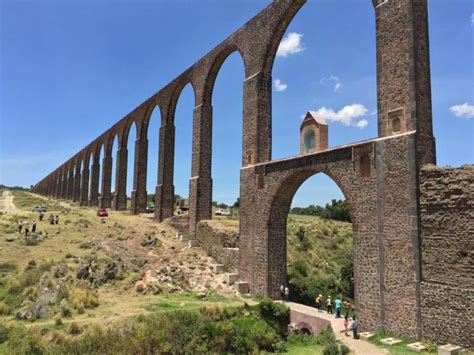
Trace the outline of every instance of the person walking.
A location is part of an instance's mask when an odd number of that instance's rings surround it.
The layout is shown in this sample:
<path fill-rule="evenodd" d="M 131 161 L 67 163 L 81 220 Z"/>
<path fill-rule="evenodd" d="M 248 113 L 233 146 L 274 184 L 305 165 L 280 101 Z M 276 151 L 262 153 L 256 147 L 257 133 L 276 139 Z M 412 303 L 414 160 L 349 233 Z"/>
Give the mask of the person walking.
<path fill-rule="evenodd" d="M 351 304 L 349 301 L 345 301 L 344 306 L 345 312 L 345 316 L 348 317 L 350 316 Z"/>
<path fill-rule="evenodd" d="M 44 215 L 43 211 L 42 213 L 41 211 L 39 214 L 39 220 L 40 222 L 43 221 Z"/>
<path fill-rule="evenodd" d="M 353 332 L 353 337 L 354 339 L 358 339 L 359 338 L 358 333 L 358 322 L 355 315 L 354 314 L 351 327 Z"/>
<path fill-rule="evenodd" d="M 27 221 L 24 227 L 25 227 L 25 237 L 28 237 L 30 235 L 29 224 Z"/>
<path fill-rule="evenodd" d="M 289 288 L 286 286 L 285 285 L 284 292 L 284 296 L 285 302 L 289 302 Z"/>
<path fill-rule="evenodd" d="M 349 324 L 349 320 L 348 316 L 345 316 L 344 321 L 344 330 L 345 336 L 349 336 L 348 331 Z"/>
<path fill-rule="evenodd" d="M 327 313 L 329 314 L 333 314 L 333 308 L 331 296 L 328 296 L 327 301 L 326 299 Z"/>
<path fill-rule="evenodd" d="M 32 231 L 31 229 L 32 233 L 34 233 L 36 232 L 36 221 L 33 221 L 32 224 Z"/>
<path fill-rule="evenodd" d="M 322 296 L 323 295 L 319 294 L 315 301 L 316 305 L 317 310 L 318 308 L 318 313 L 321 313 L 322 311 Z"/>
<path fill-rule="evenodd" d="M 50 214 L 50 216 L 48 218 L 49 223 L 52 225 L 54 224 L 54 218 L 53 214 Z"/>
<path fill-rule="evenodd" d="M 18 230 L 20 235 L 21 235 L 23 227 L 23 222 L 20 221 L 18 225 Z"/>
<path fill-rule="evenodd" d="M 58 225 L 59 223 L 59 216 L 57 215 L 55 215 L 54 220 L 54 224 Z"/>
<path fill-rule="evenodd" d="M 337 297 L 334 303 L 335 303 L 335 308 L 336 318 L 341 318 L 341 312 L 342 300 L 341 302 L 340 297 Z"/>
<path fill-rule="evenodd" d="M 283 301 L 285 298 L 285 286 L 283 284 L 280 286 L 280 290 L 281 298 Z"/>

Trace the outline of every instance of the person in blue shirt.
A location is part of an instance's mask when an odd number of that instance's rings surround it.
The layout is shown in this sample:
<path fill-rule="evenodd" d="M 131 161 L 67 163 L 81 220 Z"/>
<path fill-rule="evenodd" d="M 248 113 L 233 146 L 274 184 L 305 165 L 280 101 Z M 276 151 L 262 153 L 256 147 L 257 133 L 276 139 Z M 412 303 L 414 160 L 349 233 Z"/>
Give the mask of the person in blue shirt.
<path fill-rule="evenodd" d="M 341 318 L 341 314 L 342 300 L 341 302 L 340 297 L 337 297 L 335 301 L 336 318 Z"/>

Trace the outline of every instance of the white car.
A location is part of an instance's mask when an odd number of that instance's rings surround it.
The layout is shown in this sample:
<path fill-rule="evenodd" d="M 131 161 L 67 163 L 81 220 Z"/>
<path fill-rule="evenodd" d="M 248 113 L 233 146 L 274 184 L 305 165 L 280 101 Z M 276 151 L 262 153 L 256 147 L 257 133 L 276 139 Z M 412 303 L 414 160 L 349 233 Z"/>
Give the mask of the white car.
<path fill-rule="evenodd" d="M 231 216 L 231 212 L 226 210 L 224 210 L 220 209 L 215 212 L 216 217 L 217 216 Z"/>

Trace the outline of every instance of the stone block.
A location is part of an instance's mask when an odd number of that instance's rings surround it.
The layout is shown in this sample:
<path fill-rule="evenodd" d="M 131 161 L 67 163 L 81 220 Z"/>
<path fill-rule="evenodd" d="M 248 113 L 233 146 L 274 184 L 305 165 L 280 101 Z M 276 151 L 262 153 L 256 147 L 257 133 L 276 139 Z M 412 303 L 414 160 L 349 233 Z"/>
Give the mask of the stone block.
<path fill-rule="evenodd" d="M 226 276 L 226 280 L 228 285 L 232 285 L 236 282 L 237 282 L 239 278 L 239 274 L 237 273 L 228 273 Z"/>
<path fill-rule="evenodd" d="M 239 281 L 234 283 L 234 286 L 236 290 L 237 291 L 241 294 L 248 294 L 249 292 L 249 283 L 247 282 L 243 282 Z"/>
<path fill-rule="evenodd" d="M 391 338 L 386 338 L 379 341 L 382 343 L 382 344 L 391 346 L 397 344 L 401 343 L 402 341 L 398 339 L 389 337 Z"/>
<path fill-rule="evenodd" d="M 417 352 L 421 352 L 426 350 L 426 348 L 422 343 L 418 342 L 415 343 L 407 344 L 406 349 L 412 351 Z"/>
<path fill-rule="evenodd" d="M 374 333 L 370 332 L 362 332 L 360 333 L 359 334 L 359 338 L 362 340 L 368 341 L 370 338 L 374 336 Z"/>
<path fill-rule="evenodd" d="M 438 347 L 438 355 L 456 355 L 460 354 L 463 349 L 459 346 L 454 345 L 450 344 L 446 344 Z"/>
<path fill-rule="evenodd" d="M 199 244 L 198 240 L 189 240 L 188 243 L 189 248 L 194 248 L 198 246 Z"/>
<path fill-rule="evenodd" d="M 178 240 L 183 241 L 189 241 L 191 239 L 189 235 L 183 234 L 179 234 L 178 239 Z"/>
<path fill-rule="evenodd" d="M 212 271 L 215 273 L 222 273 L 224 270 L 224 266 L 221 264 L 213 264 L 212 266 L 211 264 Z"/>

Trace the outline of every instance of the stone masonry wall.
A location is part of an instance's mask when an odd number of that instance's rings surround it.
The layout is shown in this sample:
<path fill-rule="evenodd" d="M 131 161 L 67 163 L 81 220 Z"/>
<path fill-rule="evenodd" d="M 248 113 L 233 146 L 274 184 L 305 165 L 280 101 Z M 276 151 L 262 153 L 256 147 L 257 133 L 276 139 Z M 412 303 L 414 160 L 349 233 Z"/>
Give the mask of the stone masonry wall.
<path fill-rule="evenodd" d="M 210 256 L 214 258 L 217 262 L 221 263 L 227 271 L 238 271 L 239 255 L 239 251 L 238 247 L 239 239 L 239 226 L 229 226 L 217 221 L 206 220 L 198 223 L 196 233 L 196 238 L 199 242 L 201 247 L 205 249 Z"/>
<path fill-rule="evenodd" d="M 467 347 L 474 347 L 474 329 L 472 325 L 474 314 L 472 305 L 474 301 L 474 222 L 474 164 L 460 168 L 439 168 L 432 166 L 427 166 L 420 171 L 420 208 L 422 251 L 422 279 L 421 292 L 423 337 L 438 343 L 451 343 Z"/>

